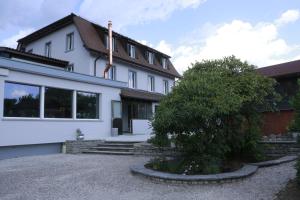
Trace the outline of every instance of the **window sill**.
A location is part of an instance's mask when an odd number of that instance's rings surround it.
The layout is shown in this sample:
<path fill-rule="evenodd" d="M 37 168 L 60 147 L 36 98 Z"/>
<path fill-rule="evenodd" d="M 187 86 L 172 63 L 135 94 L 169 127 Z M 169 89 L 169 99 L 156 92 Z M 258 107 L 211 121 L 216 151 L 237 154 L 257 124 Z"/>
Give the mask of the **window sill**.
<path fill-rule="evenodd" d="M 65 54 L 66 53 L 70 52 L 74 50 L 74 47 L 73 49 L 67 50 L 65 50 Z"/>
<path fill-rule="evenodd" d="M 64 122 L 103 122 L 103 120 L 101 119 L 79 119 L 63 118 L 37 118 L 15 117 L 4 117 L 3 116 L 2 121 L 47 121 Z"/>

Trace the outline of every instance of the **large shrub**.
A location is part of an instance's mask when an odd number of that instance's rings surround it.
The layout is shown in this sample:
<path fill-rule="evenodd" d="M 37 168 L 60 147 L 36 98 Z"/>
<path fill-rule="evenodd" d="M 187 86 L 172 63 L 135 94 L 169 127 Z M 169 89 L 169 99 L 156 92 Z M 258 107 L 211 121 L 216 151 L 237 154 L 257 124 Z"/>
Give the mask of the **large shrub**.
<path fill-rule="evenodd" d="M 289 128 L 290 131 L 295 132 L 300 132 L 300 89 L 298 91 L 291 101 L 291 104 L 294 109 L 294 118 Z M 298 81 L 298 87 L 300 88 L 300 78 Z"/>
<path fill-rule="evenodd" d="M 231 157 L 248 158 L 257 157 L 257 141 L 259 140 L 260 114 L 259 109 L 263 109 L 266 107 L 272 108 L 276 94 L 274 90 L 275 81 L 257 74 L 253 66 L 239 60 L 232 56 L 223 59 L 198 62 L 194 64 L 184 73 L 183 77 L 174 88 L 172 92 L 161 101 L 152 123 L 155 133 L 158 138 L 166 138 L 166 135 L 171 135 L 179 149 L 183 152 L 185 157 L 192 161 L 197 166 L 202 166 L 219 163 Z"/>

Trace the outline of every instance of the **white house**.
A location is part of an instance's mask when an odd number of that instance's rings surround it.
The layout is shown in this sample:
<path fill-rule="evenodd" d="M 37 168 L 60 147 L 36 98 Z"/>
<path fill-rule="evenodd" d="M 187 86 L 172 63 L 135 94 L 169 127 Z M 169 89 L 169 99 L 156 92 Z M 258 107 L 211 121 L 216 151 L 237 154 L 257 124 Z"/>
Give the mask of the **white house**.
<path fill-rule="evenodd" d="M 170 91 L 175 82 L 175 78 L 181 77 L 170 61 L 170 57 L 156 50 L 146 46 L 113 31 L 111 40 L 108 39 L 108 29 L 88 21 L 78 16 L 71 14 L 19 40 L 18 50 L 0 47 L 0 158 L 10 157 L 15 155 L 45 153 L 60 151 L 63 141 L 76 139 L 76 130 L 80 129 L 87 139 L 102 139 L 106 137 L 110 137 L 112 128 L 118 128 L 119 134 L 148 134 L 152 131 L 149 122 L 161 98 Z M 112 42 L 113 65 L 109 68 L 108 77 L 103 77 L 109 54 L 108 41 Z"/>

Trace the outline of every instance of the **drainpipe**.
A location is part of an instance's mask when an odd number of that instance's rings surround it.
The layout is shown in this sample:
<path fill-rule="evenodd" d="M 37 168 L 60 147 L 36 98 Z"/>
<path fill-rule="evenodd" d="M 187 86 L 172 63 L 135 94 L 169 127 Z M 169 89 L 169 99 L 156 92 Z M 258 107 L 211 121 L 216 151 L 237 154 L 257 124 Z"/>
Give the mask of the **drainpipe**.
<path fill-rule="evenodd" d="M 109 47 L 109 61 L 106 66 L 103 73 L 104 78 L 107 79 L 108 77 L 108 73 L 107 73 L 111 66 L 112 66 L 112 61 L 113 63 L 112 58 L 113 60 L 112 55 L 112 23 L 110 20 L 108 23 L 108 31 Z"/>

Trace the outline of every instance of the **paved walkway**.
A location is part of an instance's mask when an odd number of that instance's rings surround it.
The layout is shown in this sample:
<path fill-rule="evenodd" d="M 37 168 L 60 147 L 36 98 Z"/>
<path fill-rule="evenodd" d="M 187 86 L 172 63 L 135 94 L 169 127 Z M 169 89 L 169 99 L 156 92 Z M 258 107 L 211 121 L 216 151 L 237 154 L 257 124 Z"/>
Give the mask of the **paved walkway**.
<path fill-rule="evenodd" d="M 245 180 L 238 182 L 219 185 L 173 185 L 162 183 L 155 183 L 150 180 L 131 175 L 129 171 L 129 166 L 145 160 L 147 158 L 128 156 L 86 155 L 67 155 L 60 154 L 53 155 L 18 158 L 14 159 L 0 160 L 0 200 L 14 199 L 31 200 L 41 199 L 46 200 L 50 199 L 57 200 L 67 199 L 70 200 L 129 200 L 167 199 L 178 200 L 187 199 L 204 200 L 269 200 L 273 199 L 274 195 L 286 184 L 288 180 L 295 177 L 294 162 L 277 166 L 261 169 L 253 176 Z"/>

